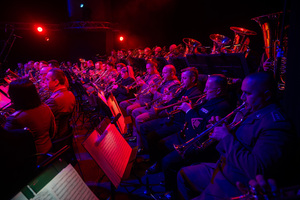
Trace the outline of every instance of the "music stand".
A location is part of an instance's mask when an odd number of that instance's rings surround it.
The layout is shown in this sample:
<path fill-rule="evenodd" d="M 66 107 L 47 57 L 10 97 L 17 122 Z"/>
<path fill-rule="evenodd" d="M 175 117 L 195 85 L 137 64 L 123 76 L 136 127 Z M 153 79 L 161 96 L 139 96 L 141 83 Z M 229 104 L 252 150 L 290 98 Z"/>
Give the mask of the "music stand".
<path fill-rule="evenodd" d="M 10 100 L 8 95 L 7 94 L 7 88 L 3 86 L 0 86 L 0 110 L 2 110 L 10 106 L 11 104 L 11 100 Z"/>
<path fill-rule="evenodd" d="M 238 78 L 242 79 L 249 74 L 249 70 L 248 67 L 247 62 L 243 53 L 228 53 L 226 54 L 222 53 L 220 54 L 211 54 L 207 55 L 203 54 L 190 54 L 186 55 L 186 58 L 188 63 L 190 67 L 195 67 L 199 70 L 199 74 L 223 74 L 227 77 L 234 78 Z"/>
<path fill-rule="evenodd" d="M 113 116 L 114 117 L 115 117 L 119 114 L 121 115 L 116 122 L 117 126 L 118 127 L 120 132 L 122 135 L 126 133 L 127 131 L 127 127 L 125 121 L 125 119 L 118 104 L 118 103 L 112 93 L 111 93 L 107 100 L 107 104 Z"/>
<path fill-rule="evenodd" d="M 104 132 L 101 134 L 95 129 L 82 143 L 83 147 L 84 147 L 111 182 L 111 188 L 112 192 L 111 194 L 111 198 L 114 199 L 115 193 L 115 189 L 120 185 L 121 181 L 129 176 L 131 169 L 137 153 L 137 148 L 132 149 L 130 146 L 122 136 L 114 124 L 110 123 L 107 126 Z"/>

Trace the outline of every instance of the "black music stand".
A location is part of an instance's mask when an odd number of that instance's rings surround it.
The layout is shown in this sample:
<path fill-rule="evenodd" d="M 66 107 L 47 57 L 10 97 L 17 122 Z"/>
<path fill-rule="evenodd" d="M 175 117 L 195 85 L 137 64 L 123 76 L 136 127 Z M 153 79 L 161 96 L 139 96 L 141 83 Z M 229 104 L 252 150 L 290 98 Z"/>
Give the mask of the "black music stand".
<path fill-rule="evenodd" d="M 207 54 L 209 55 L 201 54 L 190 54 L 186 55 L 186 57 L 189 67 L 195 67 L 199 70 L 199 74 L 208 74 L 206 75 L 215 74 L 223 74 L 227 77 L 234 78 L 238 78 L 242 79 L 249 74 L 249 70 L 248 67 L 247 62 L 243 53 L 230 53 L 226 54 L 223 53 L 219 54 Z"/>
<path fill-rule="evenodd" d="M 170 57 L 169 62 L 171 64 L 175 66 L 177 75 L 180 75 L 181 74 L 181 70 L 185 68 L 189 67 L 186 57 Z"/>

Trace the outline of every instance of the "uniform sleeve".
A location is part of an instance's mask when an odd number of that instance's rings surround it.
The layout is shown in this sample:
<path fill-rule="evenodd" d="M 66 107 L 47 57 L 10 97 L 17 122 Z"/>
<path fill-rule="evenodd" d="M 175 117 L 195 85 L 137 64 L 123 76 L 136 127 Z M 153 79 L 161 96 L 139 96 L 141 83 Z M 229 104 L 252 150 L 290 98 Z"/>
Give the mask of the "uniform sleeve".
<path fill-rule="evenodd" d="M 265 128 L 259 128 L 259 136 L 256 138 L 250 136 L 243 142 L 237 138 L 232 135 L 227 136 L 218 144 L 217 148 L 222 155 L 226 157 L 226 162 L 244 172 L 249 178 L 253 178 L 258 174 L 268 174 L 273 173 L 267 169 L 271 169 L 275 166 L 279 167 L 277 166 L 280 160 L 285 157 L 291 143 L 293 136 L 291 132 L 289 123 L 275 123 Z M 245 129 L 244 134 L 247 134 L 247 129 L 249 132 L 248 136 L 254 131 L 250 126 Z M 255 143 L 253 147 L 249 148 L 251 142 Z"/>
<path fill-rule="evenodd" d="M 8 117 L 7 117 L 5 125 L 4 124 L 4 129 L 8 130 L 19 129 L 24 128 L 23 126 L 22 128 L 18 122 L 17 118 L 13 117 L 15 116 L 10 116 Z"/>
<path fill-rule="evenodd" d="M 44 102 L 46 103 L 44 104 L 47 104 L 51 110 L 54 115 L 56 116 L 58 113 L 58 107 L 56 101 L 55 102 L 54 98 L 50 98 Z"/>

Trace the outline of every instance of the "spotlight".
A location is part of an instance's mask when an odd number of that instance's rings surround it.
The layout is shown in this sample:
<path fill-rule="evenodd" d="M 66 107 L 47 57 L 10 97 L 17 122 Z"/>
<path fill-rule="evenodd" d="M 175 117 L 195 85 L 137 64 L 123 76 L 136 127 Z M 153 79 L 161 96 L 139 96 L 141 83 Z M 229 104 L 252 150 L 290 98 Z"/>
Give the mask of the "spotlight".
<path fill-rule="evenodd" d="M 45 39 L 48 43 L 50 39 L 50 38 L 46 36 Z"/>
<path fill-rule="evenodd" d="M 37 30 L 39 33 L 43 32 L 43 29 L 40 25 L 39 27 L 38 25 Z"/>
<path fill-rule="evenodd" d="M 120 36 L 119 39 L 121 42 L 125 39 L 124 38 L 123 36 Z"/>
<path fill-rule="evenodd" d="M 84 4 L 82 2 L 80 5 L 80 8 L 83 8 L 84 6 Z"/>

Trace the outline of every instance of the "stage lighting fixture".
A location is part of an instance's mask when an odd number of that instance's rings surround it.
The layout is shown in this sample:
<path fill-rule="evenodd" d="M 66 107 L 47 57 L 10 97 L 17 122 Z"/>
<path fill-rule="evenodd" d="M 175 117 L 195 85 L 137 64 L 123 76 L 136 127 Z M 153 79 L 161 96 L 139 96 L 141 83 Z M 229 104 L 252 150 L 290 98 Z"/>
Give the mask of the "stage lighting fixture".
<path fill-rule="evenodd" d="M 46 36 L 45 39 L 48 43 L 50 39 L 50 38 Z"/>
<path fill-rule="evenodd" d="M 39 27 L 38 25 L 37 30 L 39 33 L 43 32 L 43 29 L 40 25 Z"/>
<path fill-rule="evenodd" d="M 84 4 L 82 2 L 80 5 L 80 8 L 83 8 L 84 6 Z"/>
<path fill-rule="evenodd" d="M 121 42 L 125 39 L 124 38 L 123 36 L 120 36 L 119 39 Z"/>

